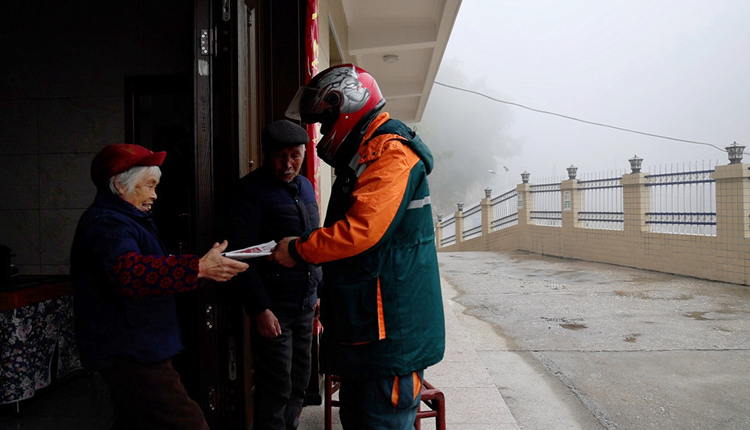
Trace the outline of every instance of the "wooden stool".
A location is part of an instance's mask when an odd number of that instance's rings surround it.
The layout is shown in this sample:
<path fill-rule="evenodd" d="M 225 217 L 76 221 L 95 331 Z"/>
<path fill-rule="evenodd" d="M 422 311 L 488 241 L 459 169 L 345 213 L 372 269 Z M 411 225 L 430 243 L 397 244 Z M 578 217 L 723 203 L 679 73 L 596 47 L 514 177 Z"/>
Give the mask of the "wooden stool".
<path fill-rule="evenodd" d="M 417 416 L 415 422 L 415 430 L 421 430 L 421 419 L 435 417 L 436 421 L 436 430 L 446 430 L 445 411 L 445 400 L 444 395 L 441 391 L 430 384 L 426 380 L 422 382 L 424 387 L 421 396 L 421 401 L 429 407 L 429 410 L 421 411 L 421 402 L 418 408 Z"/>
<path fill-rule="evenodd" d="M 423 383 L 423 389 L 421 395 L 421 401 L 418 410 L 414 426 L 416 430 L 421 430 L 421 419 L 434 417 L 436 420 L 436 430 L 445 430 L 446 426 L 445 419 L 445 401 L 444 394 L 425 380 Z M 325 375 L 325 402 L 324 406 L 325 430 L 332 430 L 332 407 L 336 407 L 340 406 L 340 402 L 332 398 L 333 394 L 340 389 L 340 377 L 336 375 Z M 428 406 L 428 410 L 421 411 L 421 403 L 423 403 Z"/>
<path fill-rule="evenodd" d="M 325 377 L 324 410 L 325 430 L 332 430 L 332 407 L 334 406 L 338 407 L 341 403 L 337 400 L 333 400 L 332 397 L 333 393 L 337 391 L 340 387 L 340 377 L 336 375 L 332 375 L 326 374 Z"/>

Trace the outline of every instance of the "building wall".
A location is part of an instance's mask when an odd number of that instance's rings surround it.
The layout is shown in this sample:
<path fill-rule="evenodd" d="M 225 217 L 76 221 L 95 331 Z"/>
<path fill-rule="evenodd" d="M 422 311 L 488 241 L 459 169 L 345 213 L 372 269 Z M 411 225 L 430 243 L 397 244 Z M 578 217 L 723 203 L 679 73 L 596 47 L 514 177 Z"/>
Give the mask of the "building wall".
<path fill-rule="evenodd" d="M 611 264 L 745 285 L 750 285 L 750 236 L 748 232 L 750 225 L 750 164 L 731 164 L 717 167 L 713 175 L 716 182 L 716 236 L 650 232 L 644 215 L 648 210 L 648 192 L 643 174 L 632 174 L 623 176 L 624 194 L 624 229 L 620 231 L 582 228 L 576 225 L 577 216 L 575 202 L 571 212 L 563 215 L 562 227 L 541 226 L 533 224 L 523 209 L 519 209 L 518 225 L 492 232 L 484 230 L 482 236 L 463 241 L 458 233 L 456 244 L 439 247 L 440 252 L 522 250 L 545 255 Z M 483 199 L 483 220 L 487 220 L 491 209 L 490 198 Z M 456 233 L 462 229 L 462 212 L 455 212 Z M 528 192 L 527 183 L 517 186 L 519 196 Z M 437 224 L 438 245 L 442 236 L 442 228 Z M 523 201 L 531 201 L 530 195 L 524 194 Z"/>
<path fill-rule="evenodd" d="M 106 144 L 124 142 L 124 77 L 129 76 L 189 73 L 192 69 L 192 3 L 175 0 L 152 2 L 141 0 L 76 1 L 74 2 L 4 2 L 0 8 L 0 48 L 7 58 L 0 70 L 0 184 L 0 243 L 10 247 L 17 256 L 13 260 L 21 274 L 67 274 L 69 267 L 69 251 L 77 220 L 94 198 L 95 189 L 89 178 L 89 165 L 95 154 Z"/>
<path fill-rule="evenodd" d="M 320 0 L 318 7 L 319 42 L 318 49 L 319 61 L 318 70 L 321 71 L 331 66 L 332 62 L 341 61 L 345 63 L 351 60 L 347 54 L 348 38 L 348 29 L 340 0 Z M 333 170 L 328 164 L 321 162 L 319 167 L 321 191 L 321 219 L 325 219 L 326 211 L 330 197 L 331 188 L 334 177 Z"/>

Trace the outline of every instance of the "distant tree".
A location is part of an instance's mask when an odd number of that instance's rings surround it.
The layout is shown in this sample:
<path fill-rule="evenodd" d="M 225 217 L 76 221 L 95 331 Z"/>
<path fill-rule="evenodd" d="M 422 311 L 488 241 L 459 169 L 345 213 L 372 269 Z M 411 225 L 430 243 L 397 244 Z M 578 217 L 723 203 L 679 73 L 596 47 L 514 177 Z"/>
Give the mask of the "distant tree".
<path fill-rule="evenodd" d="M 492 181 L 490 170 L 497 170 L 503 159 L 520 153 L 520 145 L 507 134 L 507 129 L 512 123 L 512 114 L 506 106 L 477 95 L 434 84 L 421 122 L 415 125 L 416 130 L 431 150 L 435 159 L 435 169 L 429 178 L 435 213 L 450 214 L 456 210 L 456 203 L 462 201 L 468 205 L 479 201 L 484 195 L 482 190 Z M 489 88 L 484 80 L 470 81 L 460 70 L 460 62 L 455 59 L 445 59 L 439 71 L 436 81 L 498 97 L 497 91 Z"/>

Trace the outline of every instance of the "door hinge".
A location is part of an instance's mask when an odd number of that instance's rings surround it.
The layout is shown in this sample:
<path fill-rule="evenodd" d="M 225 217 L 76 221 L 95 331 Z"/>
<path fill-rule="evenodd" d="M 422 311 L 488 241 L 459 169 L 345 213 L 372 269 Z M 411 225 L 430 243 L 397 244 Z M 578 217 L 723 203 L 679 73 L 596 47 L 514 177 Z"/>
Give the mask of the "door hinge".
<path fill-rule="evenodd" d="M 205 310 L 205 329 L 209 331 L 214 330 L 215 326 L 215 311 L 213 305 L 207 304 Z"/>
<path fill-rule="evenodd" d="M 217 51 L 217 47 L 216 28 L 212 29 L 200 29 L 200 54 L 203 56 L 207 56 L 211 55 L 215 56 Z"/>
<path fill-rule="evenodd" d="M 209 387 L 208 388 L 207 398 L 208 408 L 212 411 L 216 411 L 216 410 L 218 406 L 218 397 L 216 389 L 212 386 L 211 386 Z"/>

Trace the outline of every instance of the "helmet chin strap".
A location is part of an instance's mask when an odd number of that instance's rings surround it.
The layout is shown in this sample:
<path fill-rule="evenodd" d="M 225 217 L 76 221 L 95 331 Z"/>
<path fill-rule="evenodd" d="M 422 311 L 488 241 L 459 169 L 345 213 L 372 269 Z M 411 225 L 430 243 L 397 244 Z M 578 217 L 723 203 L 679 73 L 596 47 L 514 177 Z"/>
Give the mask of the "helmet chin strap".
<path fill-rule="evenodd" d="M 373 109 L 365 116 L 360 119 L 360 120 L 344 139 L 338 150 L 333 156 L 330 164 L 335 168 L 347 167 L 356 172 L 358 167 L 357 164 L 351 165 L 359 161 L 358 153 L 359 145 L 370 124 L 380 112 L 385 103 Z"/>

